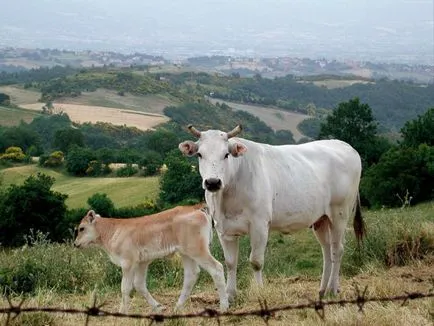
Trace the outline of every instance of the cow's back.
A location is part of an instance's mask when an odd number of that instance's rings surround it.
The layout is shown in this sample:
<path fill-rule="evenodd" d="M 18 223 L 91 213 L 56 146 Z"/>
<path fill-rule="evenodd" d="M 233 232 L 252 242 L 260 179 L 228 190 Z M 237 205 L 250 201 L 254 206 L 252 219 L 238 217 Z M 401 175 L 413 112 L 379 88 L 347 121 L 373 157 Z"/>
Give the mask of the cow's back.
<path fill-rule="evenodd" d="M 298 145 L 288 145 L 274 146 L 256 143 L 242 139 L 237 139 L 244 143 L 248 149 L 244 156 L 240 158 L 238 175 L 240 179 L 234 181 L 244 186 L 237 185 L 237 194 L 230 194 L 224 197 L 223 204 L 224 210 L 234 213 L 241 210 L 248 212 L 262 211 L 266 214 L 271 214 L 271 222 L 277 229 L 289 222 L 293 223 L 295 230 L 310 224 L 322 215 L 327 213 L 331 204 L 345 201 L 348 196 L 357 194 L 361 171 L 361 163 L 359 154 L 347 143 L 337 140 L 321 140 Z"/>

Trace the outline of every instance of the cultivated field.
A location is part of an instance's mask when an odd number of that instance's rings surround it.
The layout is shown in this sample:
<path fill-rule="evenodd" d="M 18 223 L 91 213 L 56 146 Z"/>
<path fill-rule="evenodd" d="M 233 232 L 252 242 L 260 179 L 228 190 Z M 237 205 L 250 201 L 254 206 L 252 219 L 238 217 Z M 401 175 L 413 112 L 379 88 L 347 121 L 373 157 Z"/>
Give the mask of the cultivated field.
<path fill-rule="evenodd" d="M 416 291 L 426 293 L 433 289 L 434 251 L 434 201 L 410 208 L 364 212 L 369 234 L 360 253 L 357 248 L 352 231 L 348 232 L 342 269 L 341 292 L 336 299 L 355 299 L 355 283 L 362 289 L 367 286 L 367 295 L 371 297 L 394 296 Z M 104 253 L 97 249 L 76 250 L 70 244 L 48 244 L 43 241 L 34 241 L 34 246 L 0 251 L 0 265 L 6 273 L 21 273 L 22 277 L 27 277 L 25 271 L 33 270 L 34 276 L 25 278 L 33 288 L 23 306 L 45 306 L 82 309 L 92 303 L 92 290 L 97 294 L 98 303 L 104 302 L 103 310 L 117 311 L 120 300 L 120 272 L 108 259 Z M 272 232 L 267 249 L 264 274 L 266 280 L 264 289 L 258 290 L 252 278 L 252 272 L 248 263 L 249 243 L 246 237 L 241 237 L 239 273 L 239 297 L 231 311 L 259 308 L 258 299 L 266 300 L 268 307 L 307 303 L 317 297 L 322 262 L 320 248 L 310 229 L 286 236 Z M 314 310 L 294 311 L 279 313 L 269 321 L 270 325 L 394 325 L 410 326 L 433 325 L 434 299 L 423 299 L 403 303 L 367 303 L 362 314 L 356 305 L 326 307 L 324 322 Z M 180 292 L 183 278 L 180 259 L 176 256 L 170 260 L 154 262 L 151 266 L 148 277 L 149 289 L 156 298 L 168 307 L 166 312 L 170 314 Z M 217 294 L 208 274 L 203 271 L 184 312 L 198 312 L 206 307 L 218 309 Z M 10 325 L 83 325 L 86 318 L 82 316 L 38 314 L 22 314 Z M 149 325 L 149 321 L 137 321 L 132 319 L 92 318 L 89 325 Z M 255 325 L 264 325 L 264 321 L 256 317 L 240 318 L 221 318 L 222 324 Z M 136 292 L 133 297 L 130 313 L 151 313 L 151 309 Z M 164 325 L 218 325 L 216 321 L 196 319 L 176 322 L 165 321 Z M 212 245 L 212 251 L 216 258 L 223 261 L 221 248 L 215 235 Z M 13 301 L 18 303 L 23 296 L 15 295 Z M 7 306 L 7 301 L 2 299 L 0 306 Z"/>
<path fill-rule="evenodd" d="M 274 108 L 264 107 L 253 105 L 241 104 L 213 98 L 208 99 L 214 104 L 218 102 L 221 103 L 225 103 L 229 106 L 235 110 L 240 110 L 245 111 L 257 117 L 265 123 L 270 127 L 275 130 L 290 130 L 293 134 L 295 140 L 297 141 L 305 136 L 299 131 L 297 127 L 299 123 L 308 117 L 307 115 L 296 113 Z"/>
<path fill-rule="evenodd" d="M 99 122 L 107 122 L 116 125 L 125 125 L 129 127 L 137 127 L 138 129 L 145 130 L 151 129 L 156 126 L 169 120 L 168 117 L 158 114 L 148 113 L 130 110 L 110 108 L 105 107 L 63 103 L 54 102 L 53 104 L 55 112 L 66 112 L 73 122 L 83 123 L 88 122 L 94 123 Z M 27 109 L 41 111 L 42 103 L 34 103 L 32 104 L 22 104 L 21 106 Z"/>
<path fill-rule="evenodd" d="M 112 200 L 116 207 L 133 206 L 141 204 L 148 198 L 154 200 L 158 195 L 159 183 L 159 179 L 155 177 L 101 178 L 81 178 L 64 175 L 51 169 L 42 168 L 35 165 L 26 165 L 24 166 L 8 168 L 0 170 L 0 179 L 5 186 L 12 183 L 17 184 L 21 184 L 29 175 L 41 172 L 55 178 L 55 182 L 52 189 L 61 193 L 67 194 L 68 196 L 66 203 L 69 209 L 75 208 L 88 207 L 87 203 L 87 199 L 97 192 L 106 193 L 108 197 Z"/>

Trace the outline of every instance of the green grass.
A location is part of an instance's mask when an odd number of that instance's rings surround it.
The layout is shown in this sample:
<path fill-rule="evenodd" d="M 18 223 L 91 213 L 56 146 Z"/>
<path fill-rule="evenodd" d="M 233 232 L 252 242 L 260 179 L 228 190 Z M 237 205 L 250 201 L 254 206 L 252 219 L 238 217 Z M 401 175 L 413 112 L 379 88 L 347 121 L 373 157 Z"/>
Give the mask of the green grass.
<path fill-rule="evenodd" d="M 53 289 L 62 293 L 83 293 L 97 285 L 100 288 L 117 289 L 120 282 L 120 269 L 111 264 L 105 253 L 98 249 L 74 250 L 71 243 L 61 244 L 53 244 L 46 241 L 44 235 L 34 233 L 30 238 L 31 246 L 18 249 L 0 250 L 0 270 L 3 274 L 3 281 L 7 282 L 12 275 L 21 280 L 19 286 L 22 291 L 33 293 L 39 288 Z M 432 215 L 434 201 L 410 208 L 381 211 L 365 212 L 365 215 L 369 233 L 359 259 L 355 259 L 355 253 L 359 254 L 352 231 L 348 232 L 342 269 L 343 278 L 347 278 L 360 273 L 370 266 L 375 266 L 376 269 L 385 269 L 391 266 L 383 258 L 397 253 L 396 248 L 403 248 L 402 243 L 406 241 L 410 246 L 416 238 L 422 239 L 424 245 L 410 251 L 399 251 L 400 257 L 399 265 L 409 264 L 417 260 L 422 260 L 432 255 L 434 248 L 434 219 Z M 291 235 L 271 234 L 267 248 L 264 273 L 266 279 L 274 279 L 298 276 L 319 281 L 322 267 L 322 257 L 320 247 L 311 230 L 304 230 Z M 182 284 L 182 267 L 179 259 L 155 261 L 150 268 L 149 289 L 166 288 L 180 288 Z M 238 285 L 241 290 L 249 288 L 252 277 L 252 270 L 248 262 L 250 248 L 249 237 L 241 237 L 238 272 Z M 220 261 L 224 261 L 221 247 L 215 234 L 211 246 L 212 254 Z M 211 283 L 211 277 L 206 273 L 201 273 L 198 285 L 199 288 Z"/>
<path fill-rule="evenodd" d="M 88 177 L 80 178 L 66 175 L 51 169 L 44 168 L 34 165 L 29 165 L 7 168 L 0 170 L 0 175 L 3 185 L 8 185 L 13 183 L 20 184 L 30 175 L 40 172 L 55 178 L 55 182 L 52 189 L 68 195 L 66 202 L 69 209 L 76 208 L 87 207 L 87 199 L 95 193 L 99 192 L 106 193 L 114 203 L 116 207 L 135 206 L 142 203 L 147 199 L 153 200 L 157 198 L 159 187 L 159 181 L 158 177 L 101 178 L 94 178 Z"/>
<path fill-rule="evenodd" d="M 41 114 L 37 112 L 30 110 L 8 107 L 0 106 L 0 125 L 5 126 L 14 126 L 19 125 L 21 121 L 27 122 L 28 123 L 32 121 L 33 119 Z"/>

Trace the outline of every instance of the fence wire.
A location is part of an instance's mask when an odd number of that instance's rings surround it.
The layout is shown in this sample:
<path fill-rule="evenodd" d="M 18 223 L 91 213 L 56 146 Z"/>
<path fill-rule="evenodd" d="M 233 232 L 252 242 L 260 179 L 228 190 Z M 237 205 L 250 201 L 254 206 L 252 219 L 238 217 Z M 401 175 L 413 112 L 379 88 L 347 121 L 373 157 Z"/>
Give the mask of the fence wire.
<path fill-rule="evenodd" d="M 401 295 L 392 296 L 370 297 L 366 295 L 368 287 L 366 286 L 362 292 L 356 284 L 354 297 L 350 299 L 332 300 L 308 300 L 309 302 L 302 304 L 289 304 L 273 307 L 268 307 L 267 301 L 259 299 L 259 308 L 255 309 L 220 312 L 218 310 L 207 308 L 201 311 L 195 313 L 175 314 L 126 314 L 115 312 L 111 312 L 103 309 L 104 303 L 98 305 L 95 295 L 92 306 L 82 309 L 76 309 L 49 307 L 23 307 L 25 300 L 23 298 L 19 304 L 14 304 L 9 296 L 5 296 L 9 306 L 5 308 L 0 308 L 0 315 L 7 315 L 4 326 L 8 326 L 15 318 L 24 313 L 33 313 L 37 312 L 70 314 L 75 315 L 85 315 L 86 319 L 84 325 L 89 325 L 91 317 L 110 317 L 148 320 L 150 324 L 159 323 L 170 320 L 193 319 L 201 318 L 204 319 L 215 319 L 220 326 L 222 317 L 249 317 L 249 316 L 261 318 L 267 326 L 269 320 L 277 317 L 277 313 L 296 310 L 314 310 L 323 321 L 326 317 L 325 310 L 326 306 L 337 306 L 356 305 L 359 312 L 364 313 L 365 303 L 374 302 L 401 302 L 402 307 L 411 300 L 434 298 L 434 291 L 422 292 L 406 292 Z M 429 312 L 434 317 L 434 312 Z"/>

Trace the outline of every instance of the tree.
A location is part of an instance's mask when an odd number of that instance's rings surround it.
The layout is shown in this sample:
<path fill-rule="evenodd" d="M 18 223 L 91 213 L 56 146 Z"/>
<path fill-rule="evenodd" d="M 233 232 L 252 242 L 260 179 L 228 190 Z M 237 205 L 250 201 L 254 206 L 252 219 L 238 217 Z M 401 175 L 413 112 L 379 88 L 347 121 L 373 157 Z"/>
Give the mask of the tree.
<path fill-rule="evenodd" d="M 403 199 L 407 194 L 412 197 L 411 203 L 416 203 L 434 198 L 434 191 L 432 186 L 434 183 L 434 147 L 422 144 L 417 147 L 396 147 L 391 149 L 382 155 L 378 163 L 369 168 L 362 179 L 361 184 L 361 192 L 364 198 L 366 198 L 371 206 L 378 207 L 383 205 L 390 206 L 398 206 L 403 204 Z"/>
<path fill-rule="evenodd" d="M 3 105 L 10 105 L 10 96 L 4 93 L 1 93 L 0 91 L 0 104 Z"/>
<path fill-rule="evenodd" d="M 78 129 L 66 128 L 68 129 L 60 129 L 55 132 L 54 137 L 53 143 L 53 147 L 63 152 L 63 153 L 67 153 L 69 149 L 72 145 L 76 145 L 80 147 L 84 147 L 84 138 L 82 132 Z"/>
<path fill-rule="evenodd" d="M 38 153 L 42 152 L 41 140 L 38 134 L 26 125 L 22 123 L 21 125 L 12 127 L 5 128 L 0 134 L 0 151 L 4 151 L 6 148 L 14 146 L 19 147 L 26 153 L 30 148 L 36 148 L 35 152 Z"/>
<path fill-rule="evenodd" d="M 430 108 L 424 115 L 419 115 L 416 119 L 406 122 L 404 126 L 401 131 L 403 138 L 402 145 L 407 146 L 417 146 L 420 144 L 424 143 L 430 146 L 434 146 L 434 108 Z"/>
<path fill-rule="evenodd" d="M 370 157 L 369 151 L 371 146 L 376 140 L 377 124 L 373 116 L 372 111 L 368 104 L 361 104 L 357 97 L 347 102 L 339 103 L 337 108 L 327 117 L 325 122 L 321 124 L 320 131 L 318 138 L 321 139 L 328 139 L 332 138 L 341 140 L 346 142 L 353 146 L 358 151 L 366 165 L 370 165 L 375 158 Z"/>
<path fill-rule="evenodd" d="M 110 217 L 114 214 L 115 210 L 115 207 L 113 201 L 108 197 L 106 193 L 95 193 L 95 194 L 88 198 L 87 202 L 91 209 L 95 211 L 98 214 L 105 217 Z"/>
<path fill-rule="evenodd" d="M 68 172 L 74 175 L 81 176 L 85 176 L 88 168 L 91 161 L 96 159 L 95 154 L 93 151 L 87 148 L 77 147 L 79 146 L 73 146 L 70 150 L 66 156 L 66 168 Z"/>
<path fill-rule="evenodd" d="M 36 176 L 32 175 L 25 180 L 23 185 L 11 185 L 0 197 L 0 229 L 0 241 L 3 245 L 12 246 L 20 245 L 25 242 L 24 235 L 28 235 L 31 229 L 35 231 L 39 230 L 44 233 L 48 233 L 48 238 L 52 240 L 58 241 L 62 240 L 65 235 L 65 230 L 62 221 L 67 210 L 65 202 L 67 195 L 52 191 L 51 188 L 54 183 L 55 178 L 39 173 Z"/>
<path fill-rule="evenodd" d="M 189 199 L 203 200 L 204 195 L 204 191 L 201 186 L 201 177 L 196 168 L 192 166 L 192 160 L 184 157 L 178 149 L 173 149 L 168 155 L 165 161 L 168 170 L 162 175 L 160 183 L 160 189 L 161 189 L 159 197 L 163 203 L 174 204 Z"/>

